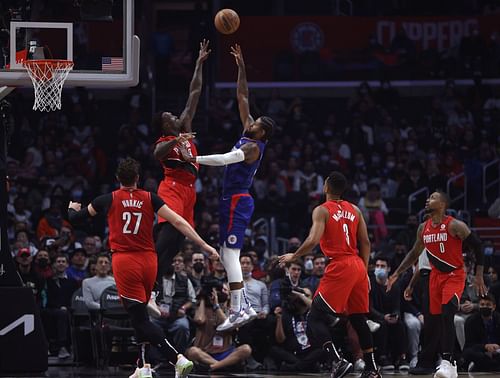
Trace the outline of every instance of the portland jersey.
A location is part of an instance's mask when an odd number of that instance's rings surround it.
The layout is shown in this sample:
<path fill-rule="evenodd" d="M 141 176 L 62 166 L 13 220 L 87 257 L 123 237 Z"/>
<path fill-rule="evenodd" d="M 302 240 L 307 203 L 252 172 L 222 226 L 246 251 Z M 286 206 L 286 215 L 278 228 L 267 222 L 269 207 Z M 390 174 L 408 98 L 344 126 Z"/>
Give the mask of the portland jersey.
<path fill-rule="evenodd" d="M 322 236 L 320 242 L 321 249 L 325 255 L 333 259 L 343 256 L 347 256 L 358 255 L 357 244 L 357 233 L 359 221 L 359 216 L 354 206 L 348 201 L 340 200 L 342 201 L 328 201 L 320 205 L 328 210 L 329 216 Z"/>
<path fill-rule="evenodd" d="M 112 200 L 108 211 L 109 239 L 110 248 L 112 252 L 128 251 L 136 251 L 140 252 L 151 251 L 155 251 L 152 232 L 155 213 L 152 202 L 151 193 L 140 189 L 118 189 L 112 193 Z"/>
<path fill-rule="evenodd" d="M 196 180 L 199 169 L 199 164 L 192 162 L 186 162 L 183 158 L 178 146 L 176 145 L 170 152 L 165 160 L 162 161 L 163 168 L 165 177 L 170 177 L 185 183 L 188 184 L 193 184 Z M 192 157 L 197 157 L 197 152 L 196 145 L 188 140 L 185 143 L 186 148 Z M 176 136 L 162 136 L 156 141 L 155 145 L 164 142 L 172 141 Z"/>
<path fill-rule="evenodd" d="M 430 218 L 424 223 L 422 235 L 421 237 L 430 261 L 433 267 L 444 272 L 449 272 L 463 267 L 462 244 L 462 240 L 452 235 L 449 230 L 450 225 L 454 218 L 450 216 L 445 216 L 443 220 L 439 225 L 435 226 L 432 223 L 432 218 Z"/>
<path fill-rule="evenodd" d="M 255 140 L 245 137 L 241 137 L 235 145 L 232 150 L 240 149 L 244 144 L 251 143 L 256 143 L 259 149 L 259 158 L 254 162 L 250 164 L 244 162 L 244 161 L 228 165 L 225 167 L 223 181 L 223 195 L 230 195 L 238 193 L 247 193 L 252 183 L 253 178 L 260 164 L 265 148 L 265 143 L 261 141 Z"/>

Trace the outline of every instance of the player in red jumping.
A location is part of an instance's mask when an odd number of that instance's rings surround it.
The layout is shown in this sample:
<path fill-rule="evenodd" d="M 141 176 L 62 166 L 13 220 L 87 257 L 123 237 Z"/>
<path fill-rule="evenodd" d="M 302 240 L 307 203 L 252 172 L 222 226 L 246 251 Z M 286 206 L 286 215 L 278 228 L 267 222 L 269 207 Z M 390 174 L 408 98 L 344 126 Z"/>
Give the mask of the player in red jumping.
<path fill-rule="evenodd" d="M 187 162 L 182 159 L 178 146 L 183 145 L 193 157 L 197 156 L 196 144 L 190 142 L 193 136 L 191 124 L 195 114 L 202 87 L 202 73 L 203 63 L 208 57 L 211 50 L 208 49 L 209 41 L 204 40 L 200 44 L 199 54 L 190 86 L 189 95 L 185 108 L 179 118 L 169 112 L 160 111 L 154 115 L 152 123 L 155 130 L 161 130 L 162 136 L 156 141 L 154 149 L 154 157 L 162 163 L 164 174 L 164 178 L 158 187 L 158 194 L 171 209 L 182 217 L 194 227 L 193 211 L 196 200 L 195 182 L 198 175 L 199 165 L 195 162 Z M 159 221 L 158 232 L 156 236 L 156 248 L 159 260 L 158 277 L 162 277 L 164 273 L 173 273 L 172 260 L 174 255 L 178 253 L 184 239 L 183 235 L 176 230 L 169 221 L 160 216 Z"/>
<path fill-rule="evenodd" d="M 423 330 L 425 334 L 432 334 L 441 339 L 441 352 L 442 362 L 433 377 L 437 378 L 457 378 L 457 368 L 453 359 L 453 350 L 455 342 L 455 336 L 454 315 L 458 310 L 462 293 L 464 289 L 466 276 L 462 251 L 462 245 L 471 249 L 475 255 L 476 273 L 474 283 L 479 296 L 485 295 L 487 291 L 483 278 L 483 265 L 484 257 L 478 236 L 470 230 L 466 224 L 446 214 L 446 210 L 449 204 L 448 196 L 444 192 L 436 191 L 430 195 L 426 203 L 426 213 L 431 216 L 418 227 L 415 244 L 400 265 L 388 279 L 387 290 L 389 291 L 400 275 L 413 266 L 421 253 L 425 249 L 432 266 L 429 283 L 429 310 L 430 314 L 429 319 L 425 319 L 424 328 L 431 326 L 431 330 Z M 436 351 L 436 361 L 438 356 Z"/>
<path fill-rule="evenodd" d="M 280 256 L 280 264 L 285 264 L 309 253 L 319 242 L 322 251 L 331 261 L 327 267 L 314 297 L 307 324 L 307 332 L 313 344 L 324 349 L 333 361 L 331 378 L 341 378 L 352 370 L 353 365 L 341 357 L 333 343 L 330 330 L 343 317 L 347 316 L 353 327 L 357 331 L 364 354 L 365 368 L 361 378 L 381 378 L 376 366 L 373 353 L 373 339 L 367 323 L 366 315 L 369 311 L 369 284 L 367 269 L 370 251 L 370 243 L 365 222 L 359 209 L 350 202 L 340 199 L 348 184 L 345 176 L 338 172 L 332 172 L 324 183 L 326 202 L 314 209 L 312 216 L 313 223 L 308 237 L 295 253 L 290 253 Z"/>
<path fill-rule="evenodd" d="M 139 162 L 129 158 L 119 163 L 116 175 L 120 183 L 120 188 L 114 192 L 97 197 L 86 207 L 82 209 L 80 203 L 70 202 L 68 212 L 69 219 L 73 224 L 98 213 L 107 213 L 109 232 L 109 242 L 112 253 L 112 266 L 118 292 L 125 308 L 130 315 L 131 323 L 136 332 L 138 342 L 143 343 L 143 352 L 146 342 L 155 345 L 162 354 L 175 366 L 176 376 L 183 377 L 191 371 L 193 364 L 177 351 L 166 338 L 161 328 L 150 321 L 146 308 L 155 281 L 157 270 L 157 259 L 153 238 L 153 224 L 156 212 L 181 232 L 214 257 L 218 256 L 216 251 L 204 241 L 200 237 L 192 227 L 180 216 L 173 211 L 155 194 L 137 188 L 137 183 L 139 179 Z M 136 378 L 149 375 L 138 367 L 132 377 Z"/>

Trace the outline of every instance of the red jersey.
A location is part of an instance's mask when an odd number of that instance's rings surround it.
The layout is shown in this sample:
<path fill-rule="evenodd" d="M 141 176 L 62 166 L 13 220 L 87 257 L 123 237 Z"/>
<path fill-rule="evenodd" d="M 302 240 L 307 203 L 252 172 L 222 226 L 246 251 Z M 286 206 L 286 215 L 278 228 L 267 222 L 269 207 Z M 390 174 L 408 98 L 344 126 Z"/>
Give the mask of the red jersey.
<path fill-rule="evenodd" d="M 155 214 L 150 193 L 140 189 L 118 189 L 112 193 L 112 200 L 111 205 L 108 211 L 109 242 L 112 252 L 125 252 L 136 251 L 143 252 L 150 251 L 155 252 L 153 237 L 153 225 Z"/>
<path fill-rule="evenodd" d="M 449 230 L 450 224 L 454 219 L 452 216 L 445 216 L 440 224 L 435 226 L 432 223 L 432 218 L 430 218 L 424 223 L 423 230 L 421 237 L 432 265 L 437 269 L 444 272 L 449 272 L 463 267 L 462 244 L 462 240 L 452 235 Z"/>
<path fill-rule="evenodd" d="M 162 163 L 164 171 L 164 176 L 174 178 L 178 181 L 184 182 L 186 184 L 193 184 L 196 180 L 199 169 L 199 163 L 187 162 L 183 159 L 178 146 L 176 145 L 170 152 L 167 157 Z M 193 158 L 197 156 L 197 150 L 196 145 L 188 140 L 185 143 L 186 148 Z M 173 140 L 176 136 L 162 136 L 156 141 L 155 145 L 162 142 L 167 142 Z M 182 166 L 187 166 L 189 170 L 180 167 Z"/>
<path fill-rule="evenodd" d="M 344 256 L 358 255 L 357 244 L 357 232 L 359 220 L 359 214 L 353 205 L 347 201 L 342 200 L 340 201 L 328 201 L 320 205 L 327 209 L 329 213 L 328 221 L 327 221 L 324 232 L 321 238 L 320 245 L 321 249 L 325 255 L 334 259 L 337 257 Z"/>

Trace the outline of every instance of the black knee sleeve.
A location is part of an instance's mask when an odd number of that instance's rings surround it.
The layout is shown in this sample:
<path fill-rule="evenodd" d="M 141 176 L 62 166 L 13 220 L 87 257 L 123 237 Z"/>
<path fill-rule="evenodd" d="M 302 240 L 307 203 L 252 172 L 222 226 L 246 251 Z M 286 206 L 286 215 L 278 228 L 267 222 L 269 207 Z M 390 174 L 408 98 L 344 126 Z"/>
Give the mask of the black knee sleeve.
<path fill-rule="evenodd" d="M 451 300 L 447 303 L 441 306 L 443 316 L 448 317 L 454 317 L 454 315 L 458 312 L 459 306 L 458 298 L 454 295 Z"/>
<path fill-rule="evenodd" d="M 307 324 L 307 334 L 313 346 L 322 348 L 325 343 L 331 341 L 331 329 L 338 323 L 340 319 L 329 307 L 318 294 L 313 300 L 310 312 L 309 312 Z"/>
<path fill-rule="evenodd" d="M 455 342 L 456 336 L 456 332 L 454 322 L 454 317 L 458 310 L 459 305 L 458 298 L 454 296 L 448 303 L 442 305 L 442 325 L 442 331 L 441 350 L 443 354 L 447 354 L 450 358 L 453 353 Z"/>
<path fill-rule="evenodd" d="M 184 237 L 173 225 L 167 222 L 163 222 L 158 225 L 157 228 L 155 243 L 155 248 L 158 255 L 158 281 L 161 282 L 161 277 L 164 275 L 171 275 L 173 272 L 173 265 L 172 267 L 173 258 L 180 250 Z"/>
<path fill-rule="evenodd" d="M 341 319 L 341 315 L 334 313 L 328 305 L 319 294 L 313 299 L 309 317 L 310 316 L 311 320 L 322 320 L 327 326 L 331 328 L 335 326 Z"/>
<path fill-rule="evenodd" d="M 362 350 L 367 350 L 373 348 L 373 338 L 370 330 L 367 324 L 367 317 L 363 314 L 349 314 L 349 320 L 351 324 L 357 333 Z"/>

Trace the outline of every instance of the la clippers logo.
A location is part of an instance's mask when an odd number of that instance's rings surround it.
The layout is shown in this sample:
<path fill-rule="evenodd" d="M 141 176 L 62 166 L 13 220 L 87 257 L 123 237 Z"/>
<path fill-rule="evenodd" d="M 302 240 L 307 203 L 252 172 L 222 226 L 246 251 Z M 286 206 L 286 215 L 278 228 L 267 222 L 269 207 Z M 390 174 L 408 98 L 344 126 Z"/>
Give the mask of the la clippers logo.
<path fill-rule="evenodd" d="M 296 52 L 300 53 L 308 51 L 317 51 L 324 46 L 324 34 L 321 28 L 315 23 L 308 22 L 299 24 L 291 31 L 291 43 L 293 48 Z"/>
<path fill-rule="evenodd" d="M 232 234 L 228 236 L 227 240 L 229 244 L 235 244 L 237 242 L 237 238 L 236 235 Z"/>

